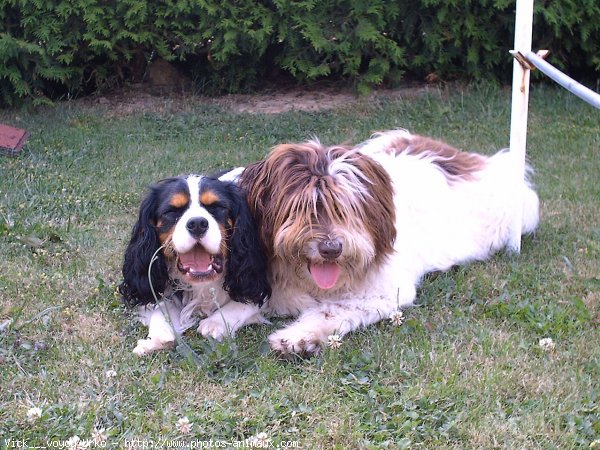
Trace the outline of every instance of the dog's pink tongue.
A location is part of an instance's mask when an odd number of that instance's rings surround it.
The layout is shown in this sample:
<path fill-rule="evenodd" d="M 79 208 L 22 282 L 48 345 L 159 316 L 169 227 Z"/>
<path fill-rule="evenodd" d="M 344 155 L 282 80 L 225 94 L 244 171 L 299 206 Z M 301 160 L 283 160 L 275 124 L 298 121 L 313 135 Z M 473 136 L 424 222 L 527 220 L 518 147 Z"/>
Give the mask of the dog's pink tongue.
<path fill-rule="evenodd" d="M 333 287 L 336 283 L 339 277 L 340 273 L 340 269 L 339 265 L 334 262 L 325 262 L 321 264 L 315 263 L 311 263 L 309 266 L 309 270 L 316 284 L 322 289 L 329 289 Z"/>
<path fill-rule="evenodd" d="M 212 256 L 207 252 L 200 246 L 196 245 L 192 250 L 186 253 L 179 255 L 180 262 L 183 269 L 198 273 L 208 271 L 209 267 L 212 262 Z"/>

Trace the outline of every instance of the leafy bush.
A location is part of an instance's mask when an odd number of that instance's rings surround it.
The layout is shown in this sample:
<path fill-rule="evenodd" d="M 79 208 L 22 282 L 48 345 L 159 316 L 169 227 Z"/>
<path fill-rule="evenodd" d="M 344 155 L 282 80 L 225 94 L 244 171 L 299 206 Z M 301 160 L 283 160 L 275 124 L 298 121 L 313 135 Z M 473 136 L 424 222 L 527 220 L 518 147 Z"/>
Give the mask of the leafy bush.
<path fill-rule="evenodd" d="M 381 84 L 398 82 L 405 73 L 416 79 L 493 79 L 504 81 L 510 77 L 512 61 L 507 51 L 512 47 L 514 28 L 514 0 L 400 0 L 393 2 L 382 0 L 239 0 L 235 2 L 212 0 L 182 0 L 166 2 L 155 0 L 4 0 L 0 5 L 0 104 L 11 105 L 25 99 L 41 100 L 76 95 L 130 81 L 142 80 L 150 60 L 155 57 L 179 62 L 205 91 L 231 92 L 255 87 L 265 79 L 288 75 L 301 82 L 326 78 L 351 82 L 360 92 Z M 595 0 L 538 0 L 535 11 L 534 42 L 535 48 L 549 48 L 556 56 L 552 62 L 574 74 L 598 78 L 592 72 L 600 69 L 600 4 Z"/>
<path fill-rule="evenodd" d="M 503 78 L 503 72 L 512 73 L 508 68 L 512 61 L 508 50 L 512 49 L 514 38 L 514 0 L 483 0 L 479 1 L 459 0 L 421 0 L 419 8 L 412 6 L 410 0 L 403 0 L 404 10 L 408 12 L 395 28 L 394 39 L 409 48 L 410 69 L 416 76 L 448 79 L 461 78 L 477 79 L 490 78 Z"/>
<path fill-rule="evenodd" d="M 390 26 L 400 19 L 401 11 L 398 3 L 384 0 L 352 0 L 332 1 L 319 3 L 312 0 L 294 2 L 287 0 L 274 0 L 279 20 L 277 22 L 277 38 L 280 45 L 276 61 L 279 66 L 301 80 L 311 80 L 323 77 L 333 76 L 353 80 L 360 92 L 369 86 L 381 84 L 387 79 L 400 80 L 403 68 L 407 66 L 404 59 L 405 49 L 390 37 Z"/>
<path fill-rule="evenodd" d="M 488 78 L 505 81 L 512 76 L 512 59 L 508 53 L 514 42 L 515 0 L 420 0 L 418 7 L 408 0 L 402 0 L 402 8 L 406 15 L 396 23 L 394 40 L 408 49 L 407 55 L 410 60 L 408 68 L 413 74 L 422 77 L 432 74 L 445 79 L 463 78 L 478 80 Z M 596 0 L 537 0 L 534 5 L 533 49 L 551 49 L 551 63 L 566 70 L 573 75 L 581 76 L 593 81 L 600 76 L 591 72 L 600 70 L 600 3 Z"/>

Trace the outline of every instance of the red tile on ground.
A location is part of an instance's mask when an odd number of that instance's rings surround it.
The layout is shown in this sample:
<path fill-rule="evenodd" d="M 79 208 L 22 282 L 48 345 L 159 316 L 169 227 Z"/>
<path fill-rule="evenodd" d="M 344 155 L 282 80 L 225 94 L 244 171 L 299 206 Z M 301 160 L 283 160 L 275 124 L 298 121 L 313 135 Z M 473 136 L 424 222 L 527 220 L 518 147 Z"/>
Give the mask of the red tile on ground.
<path fill-rule="evenodd" d="M 6 125 L 0 124 L 0 152 L 2 152 L 13 156 L 19 153 L 27 140 L 30 134 L 25 130 L 11 127 Z"/>

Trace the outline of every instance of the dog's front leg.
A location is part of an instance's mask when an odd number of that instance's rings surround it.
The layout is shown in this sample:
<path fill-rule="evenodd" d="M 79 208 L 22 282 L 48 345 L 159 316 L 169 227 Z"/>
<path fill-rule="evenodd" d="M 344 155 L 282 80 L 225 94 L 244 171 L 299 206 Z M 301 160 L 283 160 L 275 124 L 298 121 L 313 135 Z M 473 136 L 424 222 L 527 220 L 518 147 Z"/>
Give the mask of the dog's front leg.
<path fill-rule="evenodd" d="M 201 321 L 197 331 L 205 337 L 211 337 L 220 341 L 226 336 L 233 337 L 237 330 L 246 325 L 257 323 L 269 323 L 262 315 L 258 306 L 253 304 L 247 304 L 231 301 L 219 308 L 209 316 Z"/>
<path fill-rule="evenodd" d="M 283 354 L 295 353 L 309 355 L 318 353 L 328 342 L 329 336 L 336 335 L 341 337 L 352 331 L 390 317 L 393 312 L 404 306 L 411 304 L 415 297 L 416 292 L 413 284 L 408 284 L 401 293 L 399 289 L 396 295 L 364 296 L 321 303 L 302 312 L 298 319 L 286 327 L 273 333 L 268 337 L 272 349 Z"/>
<path fill-rule="evenodd" d="M 180 323 L 181 303 L 175 300 L 161 301 L 157 306 L 143 306 L 138 309 L 138 320 L 148 327 L 148 338 L 139 340 L 133 351 L 136 355 L 141 356 L 163 349 L 173 347 L 176 339 L 176 333 L 180 333 Z M 165 315 L 168 315 L 168 319 Z"/>

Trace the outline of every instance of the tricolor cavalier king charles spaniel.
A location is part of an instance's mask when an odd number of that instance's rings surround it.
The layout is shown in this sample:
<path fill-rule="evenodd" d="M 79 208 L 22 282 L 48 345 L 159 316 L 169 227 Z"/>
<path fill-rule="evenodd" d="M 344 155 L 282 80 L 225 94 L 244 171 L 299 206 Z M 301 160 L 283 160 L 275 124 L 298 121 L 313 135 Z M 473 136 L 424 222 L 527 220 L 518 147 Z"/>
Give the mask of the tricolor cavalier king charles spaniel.
<path fill-rule="evenodd" d="M 448 270 L 455 265 L 484 259 L 511 243 L 511 235 L 534 232 L 538 222 L 538 198 L 528 180 L 515 177 L 513 155 L 505 150 L 489 157 L 460 151 L 444 143 L 400 130 L 379 133 L 358 147 L 324 146 L 315 140 L 301 144 L 288 144 L 275 147 L 265 159 L 246 168 L 238 182 L 248 194 L 248 202 L 259 227 L 259 233 L 269 259 L 272 296 L 263 309 L 266 314 L 298 317 L 295 321 L 270 335 L 271 348 L 282 353 L 312 354 L 319 351 L 331 334 L 342 336 L 356 329 L 390 317 L 394 312 L 413 303 L 419 282 L 428 272 Z M 164 232 L 172 222 L 158 222 L 160 236 Z M 218 255 L 222 253 L 216 246 L 208 250 Z M 180 258 L 179 269 L 188 267 Z"/>
<path fill-rule="evenodd" d="M 229 173 L 219 178 L 195 175 L 181 176 L 162 180 L 152 186 L 140 206 L 138 219 L 133 228 L 131 239 L 125 253 L 123 268 L 124 281 L 118 288 L 129 306 L 139 305 L 139 318 L 148 328 L 148 338 L 139 340 L 133 352 L 141 355 L 173 345 L 176 333 L 180 333 L 196 324 L 198 317 L 207 317 L 199 322 L 198 330 L 202 335 L 220 339 L 228 334 L 232 335 L 244 324 L 264 322 L 258 307 L 269 297 L 271 291 L 267 278 L 267 260 L 259 240 L 257 228 L 240 188 L 230 180 L 237 174 Z"/>

